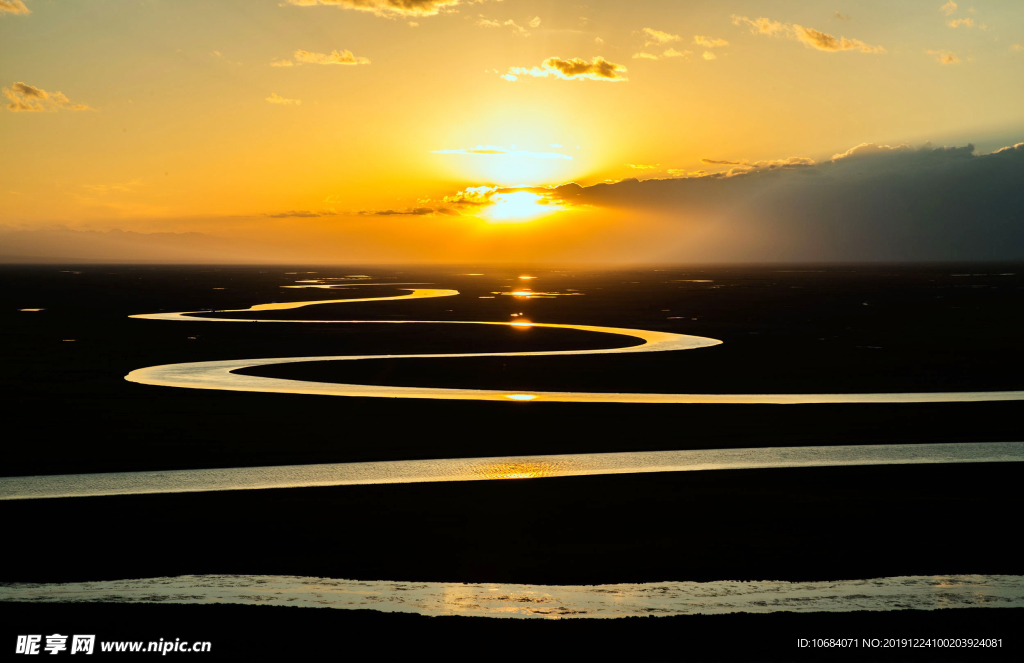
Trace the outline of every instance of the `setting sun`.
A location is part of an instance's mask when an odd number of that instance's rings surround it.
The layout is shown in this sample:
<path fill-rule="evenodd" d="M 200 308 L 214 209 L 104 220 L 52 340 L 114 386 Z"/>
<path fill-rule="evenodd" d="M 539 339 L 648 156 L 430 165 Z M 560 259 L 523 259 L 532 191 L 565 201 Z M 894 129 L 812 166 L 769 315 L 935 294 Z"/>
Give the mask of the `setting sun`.
<path fill-rule="evenodd" d="M 532 192 L 520 191 L 518 192 L 496 194 L 491 198 L 492 204 L 485 212 L 486 218 L 493 222 L 522 222 L 531 221 L 564 209 L 558 205 L 546 204 L 541 196 Z"/>

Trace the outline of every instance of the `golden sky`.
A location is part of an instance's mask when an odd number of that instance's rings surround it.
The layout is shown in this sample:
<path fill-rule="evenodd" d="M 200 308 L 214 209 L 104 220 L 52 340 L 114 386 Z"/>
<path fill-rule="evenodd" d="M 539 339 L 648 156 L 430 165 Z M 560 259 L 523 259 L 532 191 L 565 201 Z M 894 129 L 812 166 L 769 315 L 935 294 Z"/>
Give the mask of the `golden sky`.
<path fill-rule="evenodd" d="M 724 226 L 701 225 L 686 200 L 659 211 L 548 194 L 547 189 L 574 182 L 586 187 L 628 179 L 728 178 L 775 168 L 818 168 L 860 144 L 962 146 L 973 143 L 977 157 L 1024 140 L 1024 3 L 1015 0 L 854 2 L 758 1 L 710 2 L 631 1 L 549 2 L 519 0 L 0 0 L 0 77 L 6 110 L 0 111 L 0 225 L 9 230 L 51 229 L 198 232 L 234 242 L 254 259 L 380 261 L 569 260 L 698 259 L 702 245 L 716 257 L 728 246 L 745 246 L 736 257 L 758 257 L 758 244 Z"/>

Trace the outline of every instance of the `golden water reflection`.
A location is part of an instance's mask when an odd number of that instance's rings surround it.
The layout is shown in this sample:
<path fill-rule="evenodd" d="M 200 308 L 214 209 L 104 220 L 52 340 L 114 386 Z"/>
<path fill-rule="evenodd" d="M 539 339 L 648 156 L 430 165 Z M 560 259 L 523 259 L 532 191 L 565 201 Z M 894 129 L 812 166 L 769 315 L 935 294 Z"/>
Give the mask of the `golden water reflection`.
<path fill-rule="evenodd" d="M 554 463 L 536 462 L 502 462 L 494 464 L 486 465 L 476 468 L 476 473 L 485 479 L 526 479 L 547 477 L 561 475 L 560 469 Z"/>

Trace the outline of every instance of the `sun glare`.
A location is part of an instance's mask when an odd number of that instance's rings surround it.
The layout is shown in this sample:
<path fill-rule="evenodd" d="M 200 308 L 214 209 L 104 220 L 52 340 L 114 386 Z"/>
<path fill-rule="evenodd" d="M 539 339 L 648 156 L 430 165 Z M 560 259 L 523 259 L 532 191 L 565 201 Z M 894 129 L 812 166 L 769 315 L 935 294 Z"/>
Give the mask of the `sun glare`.
<path fill-rule="evenodd" d="M 491 199 L 492 204 L 484 211 L 484 215 L 492 222 L 526 222 L 551 214 L 564 208 L 551 204 L 545 204 L 541 196 L 531 192 L 520 191 L 509 193 L 496 194 Z"/>

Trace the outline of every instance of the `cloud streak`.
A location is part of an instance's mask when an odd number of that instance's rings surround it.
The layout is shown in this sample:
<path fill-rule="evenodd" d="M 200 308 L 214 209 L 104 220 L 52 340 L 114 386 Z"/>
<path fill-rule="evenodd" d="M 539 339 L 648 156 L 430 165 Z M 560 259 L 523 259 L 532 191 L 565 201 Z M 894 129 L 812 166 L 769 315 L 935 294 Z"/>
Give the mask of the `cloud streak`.
<path fill-rule="evenodd" d="M 935 56 L 936 60 L 941 64 L 946 65 L 958 63 L 960 62 L 960 58 L 953 52 L 946 50 L 928 50 L 925 52 L 929 55 Z"/>
<path fill-rule="evenodd" d="M 645 46 L 665 45 L 665 44 L 677 41 L 681 41 L 682 37 L 680 35 L 676 35 L 646 27 L 641 30 L 646 36 Z"/>
<path fill-rule="evenodd" d="M 356 56 L 349 50 L 333 50 L 330 54 L 310 52 L 303 50 L 296 50 L 294 54 L 294 59 L 301 63 L 325 65 L 359 65 L 370 64 L 370 60 L 366 57 Z"/>
<path fill-rule="evenodd" d="M 510 67 L 507 73 L 501 76 L 506 80 L 515 81 L 520 76 L 545 77 L 553 77 L 565 80 L 589 80 L 618 82 L 628 80 L 622 73 L 627 71 L 626 67 L 608 61 L 599 56 L 594 58 L 589 62 L 580 58 L 564 59 L 556 57 L 548 58 L 543 62 L 541 67 L 534 67 L 529 69 L 521 67 Z"/>
<path fill-rule="evenodd" d="M 271 95 L 265 98 L 266 101 L 273 104 L 282 105 L 301 105 L 301 100 L 284 98 L 280 96 L 275 93 L 271 93 Z"/>
<path fill-rule="evenodd" d="M 571 156 L 555 152 L 539 152 L 517 149 L 515 145 L 509 147 L 486 145 L 478 145 L 472 148 L 444 149 L 430 151 L 436 154 L 486 155 L 494 155 L 535 158 L 538 159 L 563 159 L 572 160 Z"/>
<path fill-rule="evenodd" d="M 407 17 L 420 17 L 433 16 L 451 9 L 460 3 L 460 0 L 287 0 L 288 4 L 305 7 L 320 5 L 336 6 L 345 9 L 371 13 L 377 16 L 386 18 Z"/>
<path fill-rule="evenodd" d="M 510 27 L 513 34 L 517 36 L 521 36 L 526 37 L 530 36 L 530 32 L 517 24 L 511 19 L 504 21 L 492 20 L 481 17 L 477 22 L 478 26 L 486 28 L 493 28 Z M 537 25 L 533 25 L 534 20 L 530 22 L 532 28 L 539 26 L 539 19 L 536 20 Z"/>
<path fill-rule="evenodd" d="M 872 46 L 858 39 L 851 39 L 844 37 L 837 37 L 821 31 L 796 24 L 785 24 L 762 17 L 753 20 L 744 16 L 732 15 L 731 19 L 734 25 L 748 27 L 752 33 L 778 37 L 786 37 L 801 42 L 807 47 L 826 52 L 855 51 L 866 53 L 885 53 L 885 48 L 881 46 Z"/>
<path fill-rule="evenodd" d="M 20 82 L 15 82 L 9 87 L 2 88 L 3 95 L 9 102 L 5 107 L 12 112 L 55 112 L 60 110 L 83 111 L 92 109 L 84 104 L 71 102 L 64 94 L 58 91 L 50 93 L 42 89 Z"/>
<path fill-rule="evenodd" d="M 729 42 L 723 39 L 717 38 L 712 38 L 701 35 L 696 35 L 694 38 L 694 44 L 702 46 L 709 49 L 712 48 L 728 46 Z"/>
<path fill-rule="evenodd" d="M 0 15 L 6 14 L 21 15 L 26 15 L 32 13 L 24 3 L 22 0 L 0 0 Z"/>
<path fill-rule="evenodd" d="M 270 218 L 313 218 L 325 216 L 333 216 L 335 212 L 327 211 L 297 210 L 290 210 L 277 213 L 263 215 Z"/>

